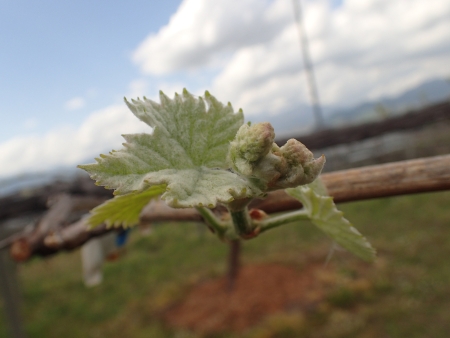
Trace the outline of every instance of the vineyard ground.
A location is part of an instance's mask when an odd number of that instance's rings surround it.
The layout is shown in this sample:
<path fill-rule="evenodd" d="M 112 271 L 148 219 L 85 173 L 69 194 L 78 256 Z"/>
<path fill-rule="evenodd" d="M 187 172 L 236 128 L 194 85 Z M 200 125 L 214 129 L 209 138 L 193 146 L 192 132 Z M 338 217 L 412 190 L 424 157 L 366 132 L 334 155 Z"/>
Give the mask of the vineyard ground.
<path fill-rule="evenodd" d="M 327 280 L 327 286 L 310 309 L 292 307 L 261 319 L 239 333 L 214 333 L 212 337 L 447 337 L 450 330 L 450 272 L 448 261 L 450 252 L 450 192 L 441 192 L 350 203 L 339 206 L 346 215 L 379 251 L 379 258 L 375 264 L 365 264 L 343 251 L 336 251 L 326 267 L 324 265 L 331 243 L 310 224 L 290 225 L 273 231 L 243 245 L 243 267 L 265 264 L 291 269 L 298 274 L 314 263 L 322 276 L 318 283 Z M 32 337 L 199 337 L 200 333 L 193 333 L 185 328 L 170 326 L 163 318 L 175 304 L 179 304 L 197 288 L 224 275 L 227 251 L 227 247 L 208 232 L 201 231 L 196 224 L 162 224 L 154 227 L 152 234 L 146 238 L 135 231 L 121 259 L 104 265 L 104 282 L 99 286 L 87 289 L 82 283 L 79 251 L 63 254 L 47 259 L 35 259 L 19 266 L 24 302 L 23 311 L 27 334 Z M 0 310 L 0 337 L 6 337 L 3 314 Z"/>

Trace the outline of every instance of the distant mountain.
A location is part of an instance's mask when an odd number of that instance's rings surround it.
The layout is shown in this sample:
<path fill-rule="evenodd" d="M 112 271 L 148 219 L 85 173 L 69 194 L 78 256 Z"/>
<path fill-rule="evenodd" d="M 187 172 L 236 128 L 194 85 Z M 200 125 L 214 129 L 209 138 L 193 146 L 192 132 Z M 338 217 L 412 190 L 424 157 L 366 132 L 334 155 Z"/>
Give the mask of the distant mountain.
<path fill-rule="evenodd" d="M 333 126 L 345 124 L 354 124 L 377 119 L 384 117 L 392 116 L 401 114 L 411 110 L 417 109 L 439 102 L 446 100 L 450 100 L 450 80 L 439 79 L 436 79 L 422 83 L 418 86 L 406 91 L 400 95 L 395 97 L 388 97 L 382 98 L 376 101 L 363 103 L 351 108 L 338 110 L 330 114 L 327 119 L 327 124 Z"/>
<path fill-rule="evenodd" d="M 68 166 L 66 167 L 61 167 L 46 171 L 32 173 L 28 173 L 9 177 L 0 179 L 0 197 L 8 195 L 18 191 L 22 191 L 39 187 L 49 184 L 55 181 L 72 181 L 81 171 L 73 166 Z"/>
<path fill-rule="evenodd" d="M 375 101 L 362 103 L 353 107 L 347 108 L 339 108 L 331 106 L 323 106 L 322 109 L 325 119 L 326 125 L 330 127 L 342 125 L 356 124 L 391 116 L 399 115 L 408 111 L 421 108 L 432 104 L 446 100 L 450 100 L 450 82 L 443 79 L 436 79 L 422 83 L 416 87 L 410 89 L 398 96 L 392 97 L 384 97 Z M 283 138 L 289 136 L 309 133 L 314 127 L 314 120 L 311 108 L 307 105 L 300 105 L 294 109 L 277 115 L 261 114 L 255 117 L 251 116 L 249 119 L 254 123 L 266 121 L 270 121 L 277 133 L 277 137 Z"/>

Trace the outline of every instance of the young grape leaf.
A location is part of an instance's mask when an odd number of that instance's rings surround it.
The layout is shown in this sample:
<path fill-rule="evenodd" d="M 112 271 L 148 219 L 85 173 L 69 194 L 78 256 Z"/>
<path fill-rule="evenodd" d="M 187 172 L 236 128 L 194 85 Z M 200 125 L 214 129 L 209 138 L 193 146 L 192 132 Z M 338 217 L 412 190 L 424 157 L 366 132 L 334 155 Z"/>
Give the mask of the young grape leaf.
<path fill-rule="evenodd" d="M 373 261 L 377 253 L 370 244 L 348 220 L 344 217 L 342 212 L 338 210 L 332 198 L 328 194 L 325 187 L 319 178 L 315 180 L 312 184 L 286 189 L 287 193 L 301 202 L 308 213 L 312 223 L 315 225 L 344 248 L 366 261 Z"/>
<path fill-rule="evenodd" d="M 151 200 L 156 198 L 162 194 L 165 190 L 165 186 L 161 185 L 153 186 L 142 192 L 135 192 L 120 196 L 116 196 L 93 209 L 88 220 L 88 225 L 92 228 L 104 223 L 109 227 L 116 227 L 123 226 L 124 228 L 133 226 L 139 224 L 139 216 L 141 211 Z"/>
<path fill-rule="evenodd" d="M 226 203 L 234 199 L 258 196 L 262 193 L 251 181 L 243 178 L 237 174 L 226 170 L 228 167 L 226 161 L 229 146 L 243 122 L 242 110 L 235 114 L 230 103 L 226 107 L 207 92 L 204 97 L 196 98 L 185 89 L 181 95 L 175 94 L 175 99 L 170 99 L 160 91 L 161 105 L 149 99 L 125 101 L 134 115 L 154 129 L 152 134 L 143 134 L 123 135 L 126 141 L 124 148 L 96 158 L 97 163 L 78 166 L 88 172 L 98 185 L 115 189 L 114 195 L 120 195 L 143 191 L 154 185 L 166 185 L 166 191 L 161 195 L 171 207 L 215 206 L 219 202 Z"/>

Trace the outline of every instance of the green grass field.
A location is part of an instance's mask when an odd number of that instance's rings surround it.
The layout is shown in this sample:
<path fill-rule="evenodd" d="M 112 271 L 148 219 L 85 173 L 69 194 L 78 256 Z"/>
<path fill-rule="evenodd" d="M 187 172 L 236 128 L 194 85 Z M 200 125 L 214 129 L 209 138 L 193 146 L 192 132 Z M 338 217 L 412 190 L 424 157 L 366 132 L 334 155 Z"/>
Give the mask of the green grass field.
<path fill-rule="evenodd" d="M 448 261 L 450 254 L 450 192 L 444 192 L 373 200 L 339 205 L 346 216 L 370 241 L 380 254 L 376 264 L 365 264 L 345 252 L 337 251 L 330 261 L 342 278 L 336 281 L 336 286 L 326 299 L 326 307 L 297 325 L 300 314 L 291 313 L 268 319 L 259 326 L 249 330 L 238 337 L 448 337 L 450 330 L 450 269 Z M 152 235 L 144 237 L 135 231 L 123 257 L 104 266 L 104 282 L 99 286 L 86 289 L 81 280 L 80 252 L 64 253 L 48 259 L 35 259 L 19 267 L 24 301 L 23 310 L 28 336 L 34 337 L 197 337 L 193 334 L 165 326 L 156 314 L 183 295 L 197 281 L 225 274 L 227 247 L 208 232 L 201 232 L 196 224 L 162 224 L 154 227 Z M 331 242 L 308 222 L 273 230 L 243 244 L 243 264 L 271 262 L 295 265 L 304 264 L 309 257 L 325 261 Z M 355 288 L 351 282 L 355 276 L 365 281 L 366 288 Z M 3 309 L 0 318 L 0 337 L 6 337 Z"/>

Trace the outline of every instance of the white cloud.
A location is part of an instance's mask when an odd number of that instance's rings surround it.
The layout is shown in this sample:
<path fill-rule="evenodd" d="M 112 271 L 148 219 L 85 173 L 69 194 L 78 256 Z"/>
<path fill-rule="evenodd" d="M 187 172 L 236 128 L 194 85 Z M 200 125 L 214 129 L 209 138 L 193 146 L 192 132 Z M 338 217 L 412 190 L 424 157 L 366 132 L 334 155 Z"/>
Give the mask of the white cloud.
<path fill-rule="evenodd" d="M 385 95 L 397 94 L 427 79 L 450 74 L 450 70 L 445 66 L 450 56 L 450 42 L 448 38 L 450 31 L 450 5 L 442 6 L 442 2 L 435 1 L 440 10 L 429 13 L 428 7 L 434 6 L 429 1 L 401 2 L 386 1 L 373 3 L 345 2 L 343 6 L 334 12 L 325 2 L 309 3 L 305 6 L 306 28 L 310 34 L 311 53 L 316 66 L 316 76 L 322 101 L 326 105 L 351 105 L 363 100 L 372 99 Z M 265 45 L 252 46 L 238 50 L 219 76 L 214 81 L 216 92 L 225 92 L 234 100 L 240 101 L 257 87 L 278 79 L 286 78 L 287 74 L 300 78 L 298 89 L 307 93 L 304 82 L 304 76 L 298 68 L 301 62 L 295 27 L 290 25 L 274 39 Z M 245 103 L 254 106 L 271 106 L 271 101 L 279 99 L 280 91 L 274 87 L 271 91 L 262 92 L 260 97 Z M 420 19 L 421 24 L 398 23 L 398 19 L 410 11 L 418 12 L 422 9 L 429 14 L 428 20 Z M 280 81 L 280 86 L 284 87 L 287 99 L 291 90 L 288 82 Z M 292 102 L 293 104 L 305 99 L 305 95 Z M 323 18 L 314 22 L 313 18 Z"/>
<path fill-rule="evenodd" d="M 123 138 L 119 135 L 140 132 L 150 132 L 151 128 L 136 118 L 124 104 L 107 107 L 90 115 L 79 128 L 64 126 L 53 130 L 44 135 L 34 135 L 18 137 L 0 144 L 0 163 L 5 164 L 0 167 L 0 178 L 16 174 L 45 170 L 64 165 L 75 166 L 91 158 L 93 163 L 94 157 L 111 150 L 122 148 Z"/>
<path fill-rule="evenodd" d="M 64 105 L 65 109 L 71 111 L 80 109 L 84 107 L 85 105 L 85 99 L 81 97 L 74 97 L 66 102 Z"/>
<path fill-rule="evenodd" d="M 144 79 L 137 79 L 130 82 L 127 97 L 132 99 L 141 98 L 145 96 L 149 99 L 154 101 L 159 102 L 159 91 L 163 91 L 165 95 L 170 97 L 174 97 L 175 93 L 181 93 L 186 84 L 178 81 L 170 82 L 172 81 L 161 81 L 153 83 L 150 85 L 148 81 Z M 190 88 L 189 90 L 194 94 L 198 94 L 197 91 Z"/>
<path fill-rule="evenodd" d="M 158 33 L 150 36 L 136 49 L 133 59 L 145 74 L 162 75 L 174 72 L 195 69 L 203 70 L 214 65 L 218 70 L 208 85 L 212 93 L 251 114 L 289 111 L 309 101 L 305 76 L 303 72 L 298 35 L 294 23 L 292 2 L 284 0 L 265 1 L 249 0 L 237 2 L 225 1 L 185 0 L 171 19 Z M 398 94 L 426 80 L 449 75 L 448 61 L 450 57 L 450 2 L 439 0 L 370 0 L 366 1 L 354 0 L 343 1 L 339 7 L 332 6 L 331 1 L 318 0 L 314 1 L 303 1 L 303 12 L 321 100 L 324 105 L 347 106 L 367 100 Z"/>
<path fill-rule="evenodd" d="M 128 95 L 125 96 L 131 98 L 135 98 L 142 97 L 148 95 L 148 82 L 144 79 L 134 79 L 129 85 L 129 91 Z"/>
<path fill-rule="evenodd" d="M 191 69 L 220 62 L 223 57 L 221 53 L 228 53 L 243 46 L 265 42 L 275 37 L 284 24 L 283 19 L 280 15 L 279 3 L 272 4 L 266 0 L 244 0 L 231 2 L 227 0 L 210 1 L 206 0 L 184 0 L 175 14 L 171 17 L 170 22 L 157 33 L 149 36 L 142 42 L 133 55 L 133 61 L 139 65 L 144 73 L 160 75 L 179 70 Z"/>

